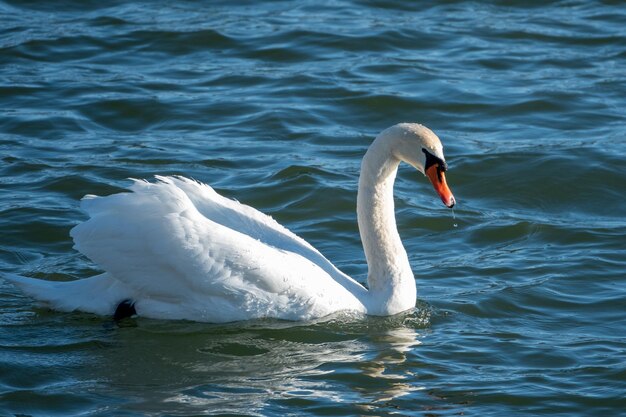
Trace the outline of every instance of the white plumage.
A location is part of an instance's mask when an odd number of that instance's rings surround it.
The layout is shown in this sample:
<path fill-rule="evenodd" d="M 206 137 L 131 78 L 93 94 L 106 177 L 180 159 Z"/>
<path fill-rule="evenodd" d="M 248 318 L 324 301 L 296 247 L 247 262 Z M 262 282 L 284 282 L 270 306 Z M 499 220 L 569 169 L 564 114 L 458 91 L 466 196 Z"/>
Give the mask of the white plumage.
<path fill-rule="evenodd" d="M 424 172 L 425 148 L 443 162 L 442 146 L 435 134 L 421 125 L 401 123 L 380 134 L 364 158 L 359 186 L 358 213 L 360 230 L 369 266 L 369 291 L 335 267 L 308 243 L 257 210 L 219 195 L 209 186 L 181 177 L 158 177 L 155 183 L 135 180 L 129 192 L 100 197 L 87 195 L 81 205 L 90 218 L 70 231 L 76 248 L 107 272 L 97 276 L 72 282 L 52 282 L 12 275 L 4 276 L 28 294 L 58 310 L 67 311 L 79 310 L 110 316 L 122 300 L 132 300 L 138 315 L 147 317 L 215 322 L 224 322 L 266 317 L 294 320 L 306 320 L 345 310 L 378 315 L 394 314 L 413 307 L 415 303 L 415 281 L 396 229 L 393 208 L 393 182 L 400 159 Z M 451 195 L 447 205 L 455 204 Z"/>

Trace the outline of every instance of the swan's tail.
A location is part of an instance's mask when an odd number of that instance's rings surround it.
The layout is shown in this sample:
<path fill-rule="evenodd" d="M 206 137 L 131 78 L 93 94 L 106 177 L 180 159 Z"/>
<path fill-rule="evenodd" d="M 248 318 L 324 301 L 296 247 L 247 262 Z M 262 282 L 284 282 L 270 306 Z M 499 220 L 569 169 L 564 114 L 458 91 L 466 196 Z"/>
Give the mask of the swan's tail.
<path fill-rule="evenodd" d="M 123 301 L 129 299 L 131 294 L 126 286 L 106 273 L 89 278 L 72 281 L 60 282 L 29 278 L 18 275 L 5 273 L 1 276 L 22 290 L 27 295 L 56 310 L 70 312 L 75 310 L 103 315 L 113 315 L 118 305 Z"/>

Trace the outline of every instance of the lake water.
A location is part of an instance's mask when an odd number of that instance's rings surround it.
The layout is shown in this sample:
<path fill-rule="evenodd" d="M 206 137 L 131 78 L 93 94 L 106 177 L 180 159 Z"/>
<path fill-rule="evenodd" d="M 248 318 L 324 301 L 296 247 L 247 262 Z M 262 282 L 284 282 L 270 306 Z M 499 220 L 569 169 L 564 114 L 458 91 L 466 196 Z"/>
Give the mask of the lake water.
<path fill-rule="evenodd" d="M 391 318 L 363 318 L 345 314 L 310 323 L 263 321 L 217 325 L 136 318 L 117 326 L 109 319 L 81 313 L 58 313 L 42 308 L 0 279 L 0 416 L 185 416 L 200 415 L 387 416 L 625 416 L 626 410 L 626 8 L 621 1 L 347 1 L 198 2 L 0 1 L 0 270 L 51 280 L 79 279 L 98 273 L 98 267 L 72 249 L 69 229 L 86 218 L 78 206 L 83 194 L 112 194 L 129 185 L 128 177 L 151 178 L 156 174 L 181 174 L 213 185 L 223 194 L 260 209 L 309 241 L 344 271 L 364 282 L 367 271 L 356 227 L 355 202 L 360 159 L 376 133 L 400 121 L 423 122 L 442 137 L 449 166 L 448 181 L 457 198 L 456 218 L 442 205 L 423 176 L 403 166 L 396 184 L 396 217 L 418 284 L 417 309 Z"/>

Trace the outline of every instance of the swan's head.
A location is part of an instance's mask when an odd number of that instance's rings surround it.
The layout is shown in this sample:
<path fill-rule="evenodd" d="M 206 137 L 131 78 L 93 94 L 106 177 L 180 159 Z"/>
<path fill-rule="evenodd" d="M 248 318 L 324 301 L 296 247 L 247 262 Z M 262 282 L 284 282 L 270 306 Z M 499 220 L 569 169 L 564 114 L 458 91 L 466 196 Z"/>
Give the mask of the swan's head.
<path fill-rule="evenodd" d="M 411 165 L 428 177 L 437 193 L 440 197 L 442 201 L 447 207 L 452 208 L 456 202 L 454 197 L 446 181 L 445 174 L 447 167 L 444 156 L 442 143 L 435 133 L 423 125 L 412 123 L 402 123 L 391 127 L 381 133 L 381 136 L 388 136 L 391 140 L 392 151 L 395 157 Z"/>

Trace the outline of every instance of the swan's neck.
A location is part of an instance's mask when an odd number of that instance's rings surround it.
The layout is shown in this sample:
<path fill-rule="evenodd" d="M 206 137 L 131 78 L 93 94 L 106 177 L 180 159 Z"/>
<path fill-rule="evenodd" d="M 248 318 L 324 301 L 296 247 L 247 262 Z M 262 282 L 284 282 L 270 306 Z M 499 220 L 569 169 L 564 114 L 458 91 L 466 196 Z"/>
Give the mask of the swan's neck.
<path fill-rule="evenodd" d="M 368 266 L 368 284 L 370 295 L 368 313 L 377 315 L 394 314 L 414 307 L 416 299 L 416 289 L 415 280 L 404 248 L 397 230 L 394 208 L 393 188 L 400 160 L 394 156 L 392 149 L 393 142 L 380 138 L 372 143 L 362 162 L 357 201 L 357 214 L 360 233 Z"/>

